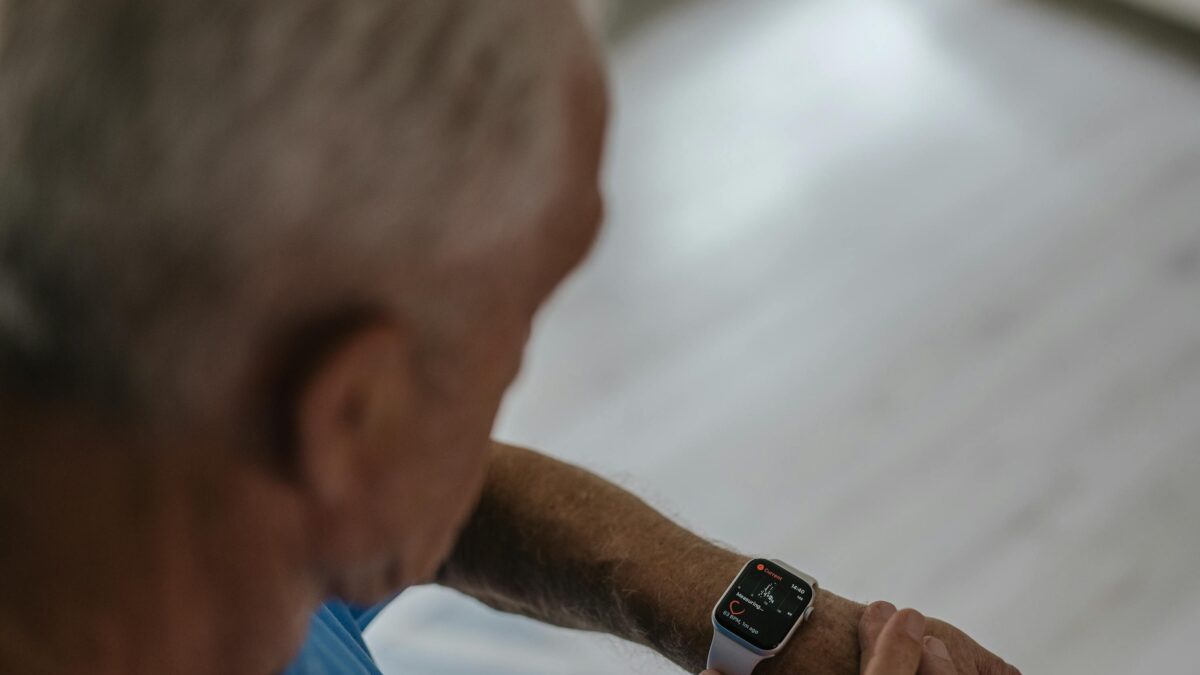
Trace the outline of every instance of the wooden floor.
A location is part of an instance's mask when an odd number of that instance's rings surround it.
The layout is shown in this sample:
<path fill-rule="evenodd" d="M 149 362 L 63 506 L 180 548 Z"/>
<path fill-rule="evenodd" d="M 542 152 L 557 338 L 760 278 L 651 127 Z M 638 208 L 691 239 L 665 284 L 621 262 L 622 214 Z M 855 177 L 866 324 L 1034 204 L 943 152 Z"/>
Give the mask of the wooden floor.
<path fill-rule="evenodd" d="M 785 556 L 846 596 L 911 604 L 956 623 L 1031 674 L 1200 673 L 1195 654 L 1200 618 L 1200 59 L 1176 37 L 1164 45 L 1143 25 L 1131 29 L 1045 2 L 710 0 L 675 7 L 620 40 L 612 57 L 616 113 L 608 169 L 610 219 L 596 252 L 541 317 L 523 377 L 506 404 L 498 435 L 584 464 L 629 486 L 697 530 L 744 550 Z M 631 646 L 498 616 L 441 591 L 421 589 L 401 597 L 369 634 L 387 673 L 674 673 L 670 665 Z"/>

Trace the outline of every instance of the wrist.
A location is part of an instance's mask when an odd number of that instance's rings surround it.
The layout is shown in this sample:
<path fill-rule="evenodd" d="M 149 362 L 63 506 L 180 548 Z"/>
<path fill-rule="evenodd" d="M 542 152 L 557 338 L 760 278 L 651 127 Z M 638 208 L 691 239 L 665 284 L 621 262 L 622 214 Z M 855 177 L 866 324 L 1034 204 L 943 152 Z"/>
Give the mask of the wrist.
<path fill-rule="evenodd" d="M 644 598 L 667 603 L 641 606 L 637 612 L 642 615 L 640 641 L 667 657 L 688 672 L 699 672 L 705 668 L 713 633 L 712 613 L 714 604 L 750 558 L 715 546 L 688 553 L 689 576 L 683 593 L 636 594 Z M 813 612 L 777 657 L 763 661 L 755 670 L 755 675 L 859 675 L 858 626 L 865 607 L 819 587 L 816 592 Z M 650 580 L 637 580 L 629 588 L 652 588 Z M 693 599 L 687 605 L 677 604 L 685 597 Z"/>
<path fill-rule="evenodd" d="M 817 590 L 812 614 L 778 655 L 761 663 L 755 671 L 755 675 L 859 675 L 859 651 L 858 626 L 865 607 L 822 588 Z"/>
<path fill-rule="evenodd" d="M 636 640 L 655 650 L 688 672 L 699 672 L 705 669 L 713 633 L 712 612 L 715 602 L 750 558 L 706 543 L 687 547 L 685 556 L 671 561 L 670 566 L 679 572 L 671 575 L 672 583 L 665 588 L 661 569 L 641 571 L 655 578 L 625 579 L 628 588 L 657 590 L 652 593 L 635 593 L 628 597 L 630 610 L 637 625 Z"/>

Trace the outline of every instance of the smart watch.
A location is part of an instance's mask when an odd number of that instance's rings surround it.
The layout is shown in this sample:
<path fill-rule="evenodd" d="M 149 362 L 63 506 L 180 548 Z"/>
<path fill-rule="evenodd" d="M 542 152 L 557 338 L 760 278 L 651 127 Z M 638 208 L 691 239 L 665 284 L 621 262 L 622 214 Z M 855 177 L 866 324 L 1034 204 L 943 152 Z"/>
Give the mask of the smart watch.
<path fill-rule="evenodd" d="M 799 627 L 812 613 L 817 584 L 816 580 L 778 560 L 752 559 L 745 565 L 715 606 L 713 616 L 714 635 L 708 658 L 708 668 L 717 670 L 724 675 L 750 675 L 759 662 L 774 656 L 781 651 Z"/>

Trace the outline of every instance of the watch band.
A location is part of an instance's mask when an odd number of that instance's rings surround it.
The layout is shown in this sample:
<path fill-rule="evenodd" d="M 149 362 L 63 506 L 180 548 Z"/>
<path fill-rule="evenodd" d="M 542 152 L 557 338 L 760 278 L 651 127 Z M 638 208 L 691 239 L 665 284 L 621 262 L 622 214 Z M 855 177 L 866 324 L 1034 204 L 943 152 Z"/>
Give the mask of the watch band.
<path fill-rule="evenodd" d="M 717 630 L 714 634 L 708 655 L 707 668 L 717 670 L 723 675 L 750 675 L 755 668 L 765 657 L 755 653 L 738 643 L 732 638 Z"/>

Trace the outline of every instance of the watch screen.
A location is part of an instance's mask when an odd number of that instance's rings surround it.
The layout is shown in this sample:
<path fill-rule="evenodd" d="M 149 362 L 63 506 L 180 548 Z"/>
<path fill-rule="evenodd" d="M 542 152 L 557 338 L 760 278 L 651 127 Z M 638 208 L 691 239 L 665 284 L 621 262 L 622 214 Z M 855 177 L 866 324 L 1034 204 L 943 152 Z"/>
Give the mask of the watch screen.
<path fill-rule="evenodd" d="M 768 560 L 757 559 L 751 561 L 742 571 L 715 611 L 715 618 L 718 623 L 747 642 L 763 650 L 773 650 L 779 647 L 813 601 L 814 590 L 807 582 Z"/>

